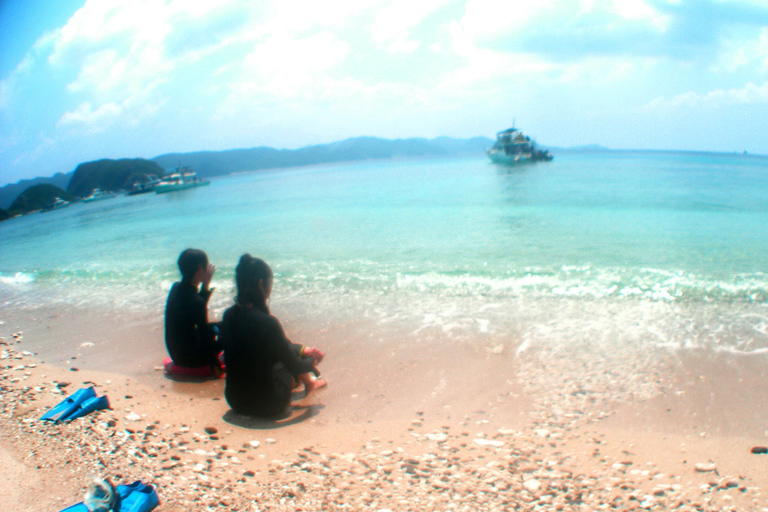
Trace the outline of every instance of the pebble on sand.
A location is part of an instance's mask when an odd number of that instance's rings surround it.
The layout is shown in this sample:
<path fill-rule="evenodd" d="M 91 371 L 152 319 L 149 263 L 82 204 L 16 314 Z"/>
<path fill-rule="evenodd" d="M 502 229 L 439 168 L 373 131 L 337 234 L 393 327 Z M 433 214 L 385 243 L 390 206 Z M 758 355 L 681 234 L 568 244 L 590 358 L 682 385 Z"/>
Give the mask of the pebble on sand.
<path fill-rule="evenodd" d="M 481 438 L 477 438 L 473 441 L 477 444 L 481 446 L 485 446 L 500 447 L 504 446 L 504 443 L 502 441 L 485 439 Z"/>
<path fill-rule="evenodd" d="M 707 463 L 696 463 L 694 467 L 695 467 L 695 471 L 700 472 L 714 472 L 716 471 L 716 467 L 715 463 L 709 462 Z"/>

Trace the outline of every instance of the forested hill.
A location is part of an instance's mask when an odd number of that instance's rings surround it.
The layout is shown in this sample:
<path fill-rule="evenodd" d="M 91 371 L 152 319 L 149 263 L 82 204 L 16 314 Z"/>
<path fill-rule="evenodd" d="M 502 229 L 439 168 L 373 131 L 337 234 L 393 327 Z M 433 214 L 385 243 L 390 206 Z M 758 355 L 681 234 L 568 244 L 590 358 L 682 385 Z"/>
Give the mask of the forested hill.
<path fill-rule="evenodd" d="M 8 213 L 12 215 L 38 210 L 44 208 L 57 198 L 60 198 L 66 201 L 72 201 L 78 199 L 59 187 L 53 184 L 41 183 L 28 188 L 16 198 L 10 207 Z"/>
<path fill-rule="evenodd" d="M 456 139 L 444 137 L 429 140 L 420 138 L 390 140 L 371 137 L 359 137 L 333 143 L 305 147 L 293 150 L 264 147 L 218 151 L 209 151 L 165 154 L 152 159 L 166 169 L 182 165 L 188 165 L 194 168 L 200 177 L 208 177 L 253 170 L 290 167 L 334 162 L 403 157 L 454 156 L 465 154 L 480 154 L 493 144 L 493 140 L 483 137 L 468 139 Z"/>
<path fill-rule="evenodd" d="M 144 181 L 147 175 L 161 176 L 165 173 L 163 168 L 153 161 L 142 159 L 120 159 L 116 160 L 105 159 L 81 164 L 76 168 L 67 188 L 67 191 L 76 196 L 85 197 L 97 188 L 107 191 L 117 191 L 130 188 L 135 181 Z"/>
<path fill-rule="evenodd" d="M 73 173 L 71 172 L 65 174 L 58 173 L 51 177 L 29 179 L 20 181 L 16 183 L 0 187 L 0 208 L 8 209 L 13 202 L 25 191 L 30 187 L 41 184 L 49 184 L 54 185 L 61 189 L 66 189 Z"/>
<path fill-rule="evenodd" d="M 96 161 L 79 164 L 75 171 L 65 174 L 59 173 L 50 178 L 38 178 L 30 180 L 25 180 L 0 188 L 0 208 L 7 208 L 28 190 L 39 185 L 52 185 L 65 190 L 74 197 L 87 197 L 94 188 L 110 191 L 117 191 L 129 188 L 135 181 L 147 181 L 146 175 L 160 176 L 164 175 L 164 169 L 151 160 L 141 159 L 104 159 Z"/>
<path fill-rule="evenodd" d="M 493 140 L 483 137 L 464 139 L 441 137 L 433 139 L 415 138 L 391 140 L 372 137 L 359 137 L 333 143 L 309 146 L 293 150 L 264 147 L 218 151 L 208 151 L 164 154 L 149 160 L 137 159 L 101 160 L 80 164 L 75 171 L 64 174 L 59 173 L 50 178 L 38 178 L 0 187 L 0 208 L 6 208 L 29 187 L 39 184 L 53 184 L 79 197 L 87 196 L 95 188 L 114 191 L 129 188 L 133 181 L 143 178 L 145 174 L 162 175 L 164 171 L 181 165 L 190 166 L 203 178 L 253 170 L 299 166 L 344 161 L 414 157 L 443 156 L 447 157 L 482 153 L 493 144 Z"/>

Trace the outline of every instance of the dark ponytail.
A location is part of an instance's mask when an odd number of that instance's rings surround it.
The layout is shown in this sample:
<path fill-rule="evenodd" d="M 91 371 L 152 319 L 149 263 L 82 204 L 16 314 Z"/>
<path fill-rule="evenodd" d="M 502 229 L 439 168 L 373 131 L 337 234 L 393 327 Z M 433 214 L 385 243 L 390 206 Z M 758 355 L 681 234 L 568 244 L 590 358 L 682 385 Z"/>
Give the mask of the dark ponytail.
<path fill-rule="evenodd" d="M 266 287 L 268 279 L 273 278 L 273 272 L 267 263 L 246 253 L 242 255 L 236 268 L 236 273 L 235 277 L 237 288 L 236 302 L 241 305 L 250 305 L 268 312 L 266 300 L 259 287 L 259 281 L 262 281 L 262 286 Z"/>

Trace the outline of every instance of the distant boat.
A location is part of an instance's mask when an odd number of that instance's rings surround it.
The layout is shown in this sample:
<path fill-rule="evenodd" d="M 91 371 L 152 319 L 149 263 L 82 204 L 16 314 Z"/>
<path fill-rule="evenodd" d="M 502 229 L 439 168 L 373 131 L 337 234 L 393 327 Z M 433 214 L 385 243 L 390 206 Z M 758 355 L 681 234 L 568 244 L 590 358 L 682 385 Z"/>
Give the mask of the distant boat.
<path fill-rule="evenodd" d="M 198 187 L 210 185 L 210 180 L 199 180 L 195 172 L 188 167 L 179 167 L 174 173 L 164 178 L 154 187 L 154 191 L 159 194 L 183 190 Z"/>
<path fill-rule="evenodd" d="M 41 210 L 42 212 L 51 211 L 63 208 L 71 205 L 71 203 L 60 198 L 56 197 L 50 202 Z"/>
<path fill-rule="evenodd" d="M 130 196 L 153 192 L 155 188 L 161 181 L 154 176 L 147 176 L 148 181 L 144 182 L 138 182 L 134 183 L 133 187 L 125 194 Z"/>
<path fill-rule="evenodd" d="M 103 191 L 97 188 L 92 191 L 90 196 L 83 198 L 83 202 L 93 202 L 113 198 L 117 196 L 115 193 L 107 191 Z"/>
<path fill-rule="evenodd" d="M 497 133 L 497 140 L 493 146 L 486 151 L 489 157 L 493 163 L 504 165 L 514 165 L 531 162 L 542 161 L 550 161 L 554 158 L 549 151 L 543 149 L 539 149 L 534 142 L 519 129 L 513 127 Z"/>

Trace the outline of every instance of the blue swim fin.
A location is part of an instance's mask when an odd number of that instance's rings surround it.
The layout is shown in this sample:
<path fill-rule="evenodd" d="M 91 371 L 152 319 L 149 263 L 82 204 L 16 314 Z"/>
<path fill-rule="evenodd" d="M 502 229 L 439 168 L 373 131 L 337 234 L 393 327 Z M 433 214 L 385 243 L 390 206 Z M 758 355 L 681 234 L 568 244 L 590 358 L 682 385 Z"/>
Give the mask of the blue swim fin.
<path fill-rule="evenodd" d="M 121 485 L 117 487 L 117 491 L 121 497 L 119 512 L 148 512 L 159 506 L 159 498 L 153 487 L 138 481 L 127 486 Z"/>
<path fill-rule="evenodd" d="M 94 411 L 109 408 L 109 402 L 107 396 L 103 396 L 90 398 L 82 402 L 78 405 L 71 409 L 64 415 L 61 416 L 58 421 L 68 421 L 88 414 Z"/>
<path fill-rule="evenodd" d="M 41 420 L 48 421 L 59 421 L 76 407 L 86 400 L 95 397 L 96 393 L 93 387 L 82 388 L 77 391 L 50 410 L 41 417 Z"/>
<path fill-rule="evenodd" d="M 151 489 L 151 486 L 146 484 L 139 480 L 138 480 L 130 484 L 123 484 L 116 486 L 116 490 L 122 500 L 131 493 L 135 491 L 144 491 L 147 489 Z"/>

